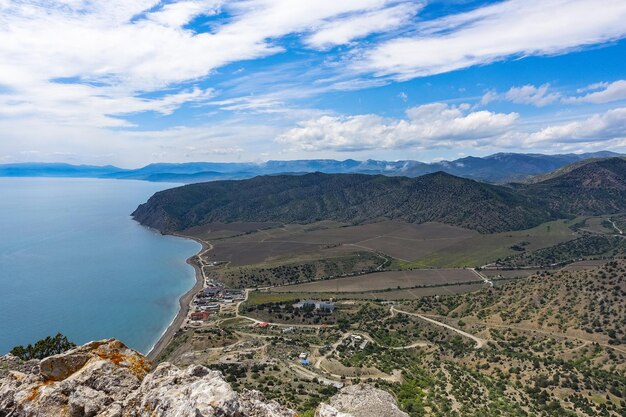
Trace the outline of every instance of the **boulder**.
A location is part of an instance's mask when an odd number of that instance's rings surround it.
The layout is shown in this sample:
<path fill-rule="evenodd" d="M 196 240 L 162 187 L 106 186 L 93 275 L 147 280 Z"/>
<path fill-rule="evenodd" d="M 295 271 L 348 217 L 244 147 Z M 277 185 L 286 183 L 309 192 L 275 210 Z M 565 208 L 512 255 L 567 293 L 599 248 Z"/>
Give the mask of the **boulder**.
<path fill-rule="evenodd" d="M 330 399 L 329 403 L 323 403 L 317 408 L 315 417 L 377 417 L 383 416 L 388 417 L 410 417 L 407 413 L 402 412 L 398 407 L 395 398 L 389 393 L 366 384 L 359 384 L 346 387 Z"/>

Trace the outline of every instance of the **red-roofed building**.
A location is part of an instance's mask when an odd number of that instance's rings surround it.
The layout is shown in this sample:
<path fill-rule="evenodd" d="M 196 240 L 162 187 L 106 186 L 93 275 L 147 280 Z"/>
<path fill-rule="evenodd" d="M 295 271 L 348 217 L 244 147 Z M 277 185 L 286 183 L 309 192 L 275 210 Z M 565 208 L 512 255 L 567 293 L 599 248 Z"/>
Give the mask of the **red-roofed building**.
<path fill-rule="evenodd" d="M 199 312 L 192 312 L 190 316 L 191 320 L 201 321 L 205 321 L 209 319 L 209 313 L 205 311 L 201 311 Z"/>

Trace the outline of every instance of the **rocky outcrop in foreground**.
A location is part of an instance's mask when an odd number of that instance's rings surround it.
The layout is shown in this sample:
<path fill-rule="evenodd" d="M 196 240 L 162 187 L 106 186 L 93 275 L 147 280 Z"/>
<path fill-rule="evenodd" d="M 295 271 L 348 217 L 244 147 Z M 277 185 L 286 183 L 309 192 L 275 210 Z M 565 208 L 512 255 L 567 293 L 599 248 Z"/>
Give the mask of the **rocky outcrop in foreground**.
<path fill-rule="evenodd" d="M 338 394 L 331 398 L 329 404 L 323 403 L 319 406 L 316 412 L 316 417 L 376 417 L 380 416 L 391 417 L 409 417 L 409 415 L 401 411 L 397 406 L 394 397 L 390 394 L 384 391 L 365 384 L 357 384 L 359 385 L 348 386 L 342 389 Z"/>
<path fill-rule="evenodd" d="M 42 360 L 23 362 L 9 355 L 0 358 L 0 417 L 219 417 L 295 417 L 294 411 L 266 399 L 258 391 L 235 392 L 219 372 L 200 366 L 181 369 L 169 363 L 163 363 L 150 373 L 151 364 L 145 357 L 116 340 L 110 339 L 91 343 Z M 403 417 L 408 415 L 399 411 L 392 396 L 385 392 L 366 385 L 356 385 L 344 389 L 327 404 L 322 404 L 315 413 L 319 417 L 376 417 L 380 416 Z"/>

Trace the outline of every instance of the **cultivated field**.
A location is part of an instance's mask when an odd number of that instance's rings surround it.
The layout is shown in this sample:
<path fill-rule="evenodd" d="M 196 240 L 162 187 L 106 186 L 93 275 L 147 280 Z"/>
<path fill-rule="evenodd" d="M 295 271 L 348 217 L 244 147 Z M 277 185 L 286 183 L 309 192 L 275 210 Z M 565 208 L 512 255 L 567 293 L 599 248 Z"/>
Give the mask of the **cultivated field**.
<path fill-rule="evenodd" d="M 442 269 L 432 270 L 426 269 L 422 270 L 394 271 L 373 273 L 359 276 L 319 281 L 273 288 L 271 291 L 280 292 L 315 292 L 319 293 L 328 292 L 342 293 L 351 292 L 357 292 L 380 291 L 388 289 L 397 289 L 461 284 L 482 281 L 472 270 L 460 269 Z"/>
<path fill-rule="evenodd" d="M 387 221 L 372 224 L 308 231 L 292 234 L 288 237 L 282 236 L 268 238 L 265 242 L 288 242 L 300 244 L 307 243 L 342 244 L 384 253 L 395 258 L 405 260 L 415 260 L 431 253 L 462 242 L 472 237 L 478 236 L 477 232 L 461 228 L 438 223 L 411 224 L 400 222 Z"/>
<path fill-rule="evenodd" d="M 287 225 L 273 228 L 251 231 L 254 227 L 269 226 L 271 224 L 237 224 L 228 230 L 229 225 L 219 224 L 206 226 L 201 230 L 194 230 L 193 236 L 210 240 L 215 248 L 206 255 L 208 261 L 228 261 L 233 266 L 257 264 L 281 257 L 289 257 L 316 253 L 328 248 L 340 246 L 350 253 L 364 250 L 383 253 L 394 258 L 406 261 L 412 261 L 479 236 L 477 232 L 437 223 L 411 224 L 401 222 L 387 221 L 377 223 L 355 226 L 347 226 L 332 222 L 321 222 L 309 225 Z M 230 233 L 235 235 L 227 236 L 222 233 Z"/>
<path fill-rule="evenodd" d="M 271 222 L 259 222 L 249 223 L 238 222 L 234 223 L 212 223 L 187 229 L 182 234 L 205 240 L 220 239 L 258 231 L 271 228 L 277 228 L 281 226 L 281 223 Z"/>
<path fill-rule="evenodd" d="M 464 284 L 441 286 L 416 288 L 374 292 L 352 293 L 343 293 L 350 294 L 351 299 L 395 301 L 400 300 L 412 300 L 424 297 L 464 294 L 480 290 L 487 287 L 484 283 L 474 283 L 470 284 Z"/>
<path fill-rule="evenodd" d="M 209 261 L 226 261 L 230 262 L 230 266 L 236 266 L 258 264 L 272 258 L 298 255 L 303 253 L 318 252 L 325 248 L 325 245 L 310 243 L 274 242 L 236 242 L 228 240 L 214 242 L 214 248 L 204 257 Z"/>
<path fill-rule="evenodd" d="M 562 268 L 563 271 L 577 271 L 588 270 L 598 268 L 606 264 L 609 260 L 583 260 L 585 261 L 580 261 L 569 264 Z"/>
<path fill-rule="evenodd" d="M 414 267 L 475 267 L 489 264 L 499 258 L 503 258 L 518 253 L 512 248 L 523 243 L 526 251 L 532 251 L 574 239 L 579 236 L 568 227 L 577 221 L 573 220 L 558 220 L 542 224 L 532 229 L 512 232 L 507 232 L 485 235 L 478 235 L 455 244 L 412 262 L 398 262 L 391 267 L 409 268 Z"/>

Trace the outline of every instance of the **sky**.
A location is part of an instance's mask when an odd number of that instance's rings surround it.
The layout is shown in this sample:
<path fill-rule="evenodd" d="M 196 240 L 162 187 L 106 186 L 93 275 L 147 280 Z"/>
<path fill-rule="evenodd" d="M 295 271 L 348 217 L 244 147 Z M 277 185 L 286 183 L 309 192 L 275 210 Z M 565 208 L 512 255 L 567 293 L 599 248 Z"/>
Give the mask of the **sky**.
<path fill-rule="evenodd" d="M 314 0 L 0 0 L 0 164 L 33 161 L 136 167 L 155 162 L 248 161 L 331 158 L 438 161 L 503 152 L 575 153 L 601 150 L 626 151 L 626 0 Z"/>

